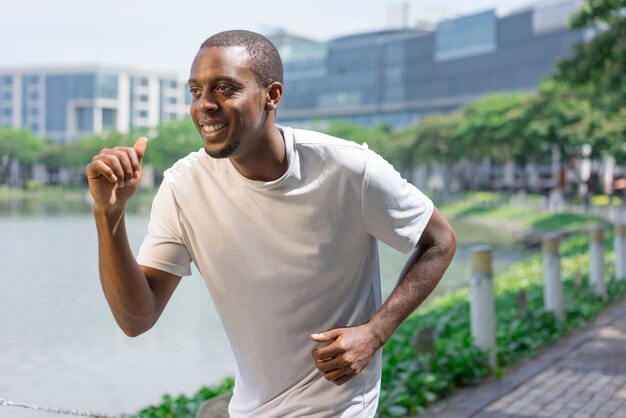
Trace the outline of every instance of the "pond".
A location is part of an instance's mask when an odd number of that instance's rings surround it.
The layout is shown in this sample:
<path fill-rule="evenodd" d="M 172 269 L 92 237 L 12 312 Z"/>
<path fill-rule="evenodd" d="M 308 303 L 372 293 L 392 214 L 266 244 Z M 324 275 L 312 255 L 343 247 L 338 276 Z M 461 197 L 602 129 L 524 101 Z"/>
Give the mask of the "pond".
<path fill-rule="evenodd" d="M 34 205 L 28 210 L 10 211 L 0 216 L 0 398 L 20 403 L 109 413 L 132 413 L 147 405 L 158 403 L 163 393 L 191 395 L 203 384 L 212 384 L 234 373 L 234 361 L 223 330 L 204 284 L 197 271 L 182 281 L 156 326 L 147 333 L 136 338 L 128 338 L 118 328 L 109 310 L 99 284 L 95 227 L 90 211 L 72 206 L 69 210 Z M 441 293 L 466 285 L 469 280 L 469 247 L 473 244 L 489 243 L 494 245 L 495 270 L 500 270 L 529 254 L 514 243 L 510 234 L 465 222 L 454 222 L 459 241 L 459 248 L 451 266 L 435 293 Z M 384 295 L 391 291 L 407 257 L 382 244 L 380 248 Z M 126 218 L 132 249 L 138 249 L 146 230 L 147 215 L 131 214 Z M 0 407 L 0 418 L 44 417 L 49 414 L 12 407 Z"/>

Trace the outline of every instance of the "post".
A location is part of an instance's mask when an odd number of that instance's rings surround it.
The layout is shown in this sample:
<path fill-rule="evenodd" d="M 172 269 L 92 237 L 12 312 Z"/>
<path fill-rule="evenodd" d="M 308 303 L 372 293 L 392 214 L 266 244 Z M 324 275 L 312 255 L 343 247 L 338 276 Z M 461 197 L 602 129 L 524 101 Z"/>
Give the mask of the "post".
<path fill-rule="evenodd" d="M 614 243 L 615 269 L 615 278 L 618 280 L 626 280 L 626 226 L 618 216 L 615 226 Z"/>
<path fill-rule="evenodd" d="M 560 233 L 552 233 L 544 235 L 542 244 L 543 252 L 544 288 L 544 307 L 546 311 L 553 312 L 557 319 L 561 322 L 565 320 L 563 304 L 561 274 L 561 263 L 559 251 L 560 237 Z"/>
<path fill-rule="evenodd" d="M 590 237 L 590 284 L 594 293 L 603 299 L 607 298 L 606 286 L 604 276 L 604 225 L 599 224 L 591 228 Z"/>
<path fill-rule="evenodd" d="M 471 248 L 472 268 L 472 273 L 470 282 L 471 294 L 470 309 L 471 331 L 472 337 L 477 346 L 489 353 L 489 361 L 492 366 L 496 366 L 495 311 L 495 304 L 493 295 L 492 276 L 491 248 L 488 246 L 476 246 Z"/>

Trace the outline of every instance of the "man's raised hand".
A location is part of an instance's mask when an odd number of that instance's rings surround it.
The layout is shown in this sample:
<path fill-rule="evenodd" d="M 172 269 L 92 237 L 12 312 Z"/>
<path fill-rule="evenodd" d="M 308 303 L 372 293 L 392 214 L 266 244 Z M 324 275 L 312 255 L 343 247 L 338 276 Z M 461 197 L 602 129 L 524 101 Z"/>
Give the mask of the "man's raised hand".
<path fill-rule="evenodd" d="M 145 154 L 148 140 L 146 137 L 139 137 L 132 147 L 116 147 L 112 149 L 102 149 L 99 154 L 93 157 L 91 162 L 86 167 L 86 175 L 88 179 L 90 191 L 94 199 L 94 207 L 107 210 L 114 209 L 123 209 L 127 201 L 135 192 L 140 182 L 142 173 L 142 161 Z"/>

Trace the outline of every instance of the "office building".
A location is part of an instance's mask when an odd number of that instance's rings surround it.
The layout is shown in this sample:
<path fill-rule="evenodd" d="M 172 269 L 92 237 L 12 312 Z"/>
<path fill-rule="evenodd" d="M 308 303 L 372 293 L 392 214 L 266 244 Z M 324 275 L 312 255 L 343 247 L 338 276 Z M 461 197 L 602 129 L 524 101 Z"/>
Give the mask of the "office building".
<path fill-rule="evenodd" d="M 391 29 L 351 35 L 321 42 L 281 33 L 269 35 L 281 54 L 285 66 L 284 95 L 278 111 L 278 122 L 287 125 L 305 127 L 341 120 L 371 126 L 383 123 L 393 127 L 405 127 L 417 123 L 425 115 L 453 110 L 496 91 L 534 91 L 542 78 L 552 73 L 557 60 L 571 55 L 573 46 L 586 38 L 586 32 L 568 30 L 565 22 L 583 0 L 547 0 L 503 15 L 491 10 L 466 16 L 454 17 L 448 12 L 413 4 L 400 4 L 393 7 L 388 16 Z M 190 100 L 185 76 L 128 69 L 97 67 L 70 67 L 66 68 L 38 68 L 0 69 L 0 126 L 26 127 L 39 136 L 58 141 L 69 141 L 108 129 L 124 132 L 137 128 L 152 127 L 160 122 L 187 117 Z"/>
<path fill-rule="evenodd" d="M 422 23 L 421 28 L 402 28 L 345 36 L 325 42 L 316 42 L 283 34 L 271 36 L 285 60 L 285 93 L 278 114 L 279 123 L 304 127 L 335 120 L 343 120 L 363 125 L 387 124 L 393 127 L 404 127 L 416 123 L 425 115 L 453 110 L 493 92 L 502 91 L 535 91 L 541 79 L 553 72 L 557 61 L 570 55 L 574 45 L 585 39 L 585 32 L 568 30 L 566 23 L 568 18 L 583 1 L 577 0 L 543 2 L 501 15 L 492 10 L 440 21 L 432 31 Z M 397 8 L 394 19 L 402 24 L 409 19 L 402 19 Z"/>
<path fill-rule="evenodd" d="M 108 129 L 115 129 L 121 132 L 127 132 L 134 129 L 154 126 L 161 122 L 185 117 L 188 113 L 189 96 L 185 77 L 172 74 L 126 69 L 84 66 L 86 67 L 0 69 L 0 126 L 26 127 L 38 136 L 56 141 L 69 141 Z"/>

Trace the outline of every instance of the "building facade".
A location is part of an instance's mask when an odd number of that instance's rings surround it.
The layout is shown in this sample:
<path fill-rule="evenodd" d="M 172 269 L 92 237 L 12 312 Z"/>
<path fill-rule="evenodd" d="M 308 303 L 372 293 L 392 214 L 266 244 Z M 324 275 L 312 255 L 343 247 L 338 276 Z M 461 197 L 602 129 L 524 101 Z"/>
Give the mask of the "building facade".
<path fill-rule="evenodd" d="M 346 36 L 321 43 L 299 38 L 291 39 L 285 34 L 270 36 L 277 46 L 285 62 L 284 97 L 278 112 L 279 123 L 304 127 L 335 120 L 342 120 L 364 125 L 386 124 L 392 127 L 405 127 L 417 122 L 425 115 L 437 112 L 446 112 L 478 99 L 489 93 L 500 91 L 535 91 L 541 79 L 554 71 L 556 61 L 570 55 L 574 45 L 585 39 L 585 33 L 566 28 L 567 19 L 583 1 L 577 0 L 543 2 L 500 16 L 493 10 L 439 22 L 434 30 L 416 29 L 397 29 Z"/>
<path fill-rule="evenodd" d="M 571 54 L 573 46 L 586 38 L 585 32 L 568 30 L 565 22 L 583 0 L 547 0 L 504 15 L 498 15 L 495 10 L 452 18 L 442 12 L 428 14 L 407 6 L 396 7 L 392 13 L 397 29 L 351 35 L 321 42 L 281 33 L 268 36 L 277 47 L 284 61 L 284 96 L 277 113 L 279 123 L 301 127 L 310 127 L 338 120 L 371 126 L 383 123 L 395 128 L 411 126 L 428 114 L 453 110 L 495 91 L 534 91 L 541 78 L 553 73 L 556 61 Z M 149 71 L 99 67 L 70 67 L 66 68 L 35 68 L 0 69 L 0 126 L 26 127 L 38 136 L 58 141 L 69 141 L 108 129 L 126 132 L 136 128 L 152 127 L 160 122 L 187 117 L 190 100 L 185 76 Z M 429 17 L 428 23 L 415 17 Z M 407 28 L 408 23 L 418 27 Z"/>
<path fill-rule="evenodd" d="M 69 141 L 109 129 L 127 132 L 133 129 L 154 126 L 161 122 L 185 117 L 188 113 L 189 97 L 186 78 L 177 75 L 135 70 L 98 67 L 70 67 L 66 68 L 32 68 L 0 69 L 0 126 L 21 127 L 27 128 L 40 137 L 62 142 Z"/>

